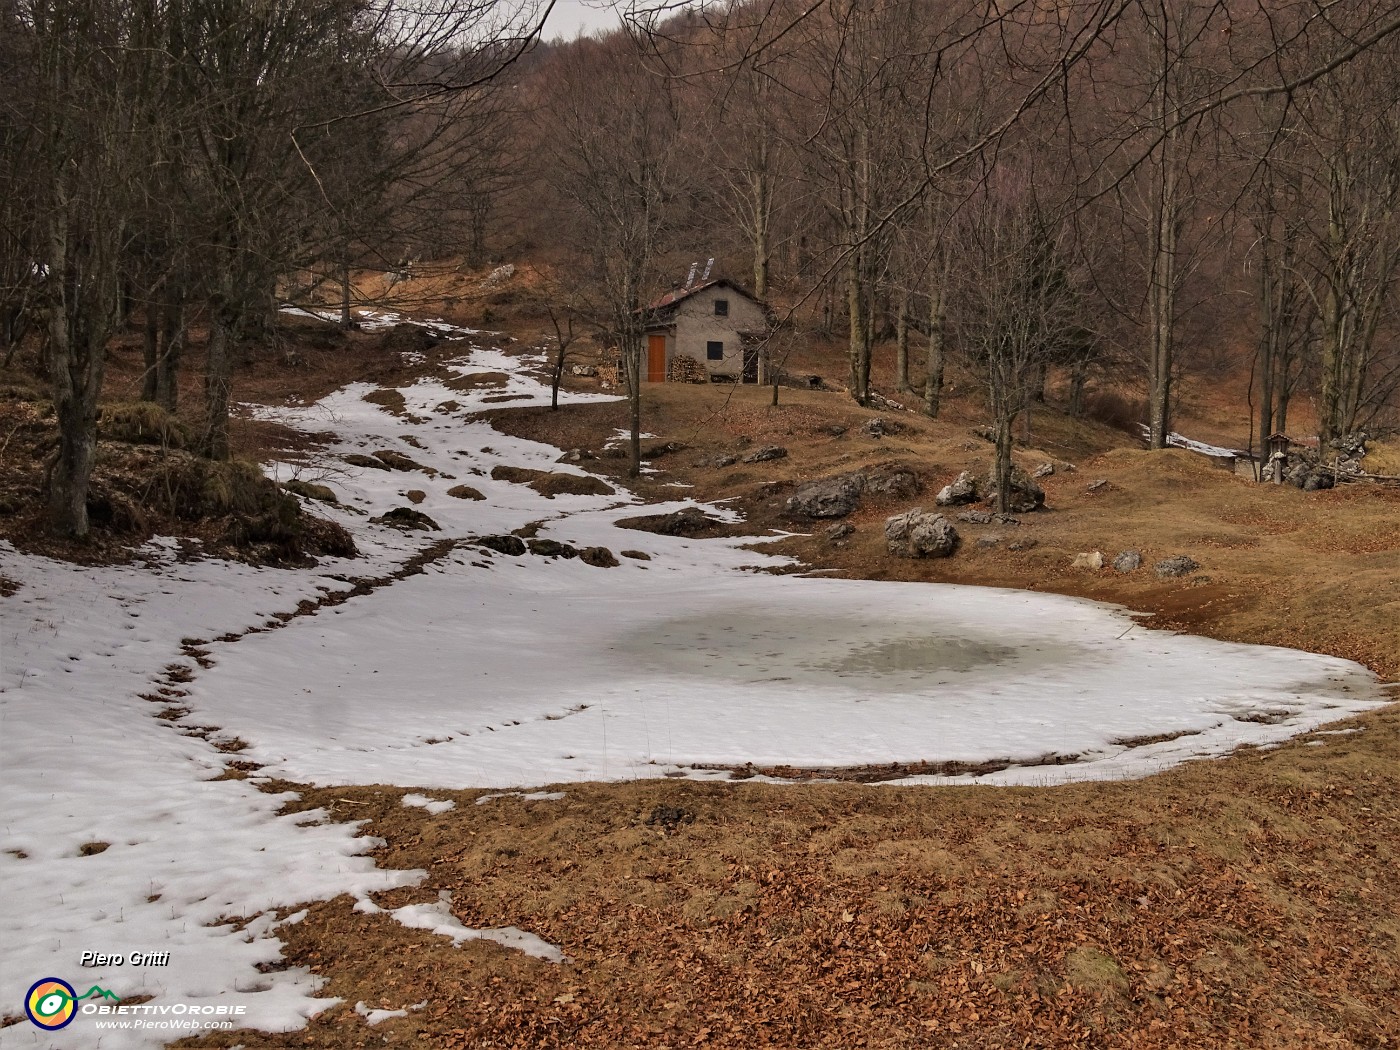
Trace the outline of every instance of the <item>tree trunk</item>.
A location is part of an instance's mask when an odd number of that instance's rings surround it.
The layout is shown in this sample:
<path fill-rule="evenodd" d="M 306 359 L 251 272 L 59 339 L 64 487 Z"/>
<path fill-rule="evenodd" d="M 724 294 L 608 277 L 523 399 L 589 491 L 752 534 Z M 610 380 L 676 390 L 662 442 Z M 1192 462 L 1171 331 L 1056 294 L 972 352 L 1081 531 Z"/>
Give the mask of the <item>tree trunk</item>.
<path fill-rule="evenodd" d="M 866 306 L 859 250 L 852 252 L 847 271 L 847 291 L 849 318 L 849 343 L 850 389 L 853 399 L 862 406 L 869 403 L 869 367 L 870 349 L 868 341 L 868 329 L 865 313 Z"/>
<path fill-rule="evenodd" d="M 234 322 L 226 307 L 216 304 L 210 311 L 205 386 L 205 428 L 200 445 L 200 453 L 212 460 L 223 461 L 229 459 L 228 420 L 231 388 L 231 341 L 233 337 Z"/>
<path fill-rule="evenodd" d="M 1149 298 L 1149 337 L 1151 341 L 1149 360 L 1149 448 L 1165 449 L 1171 428 L 1170 409 L 1173 361 L 1177 239 L 1180 207 L 1176 148 L 1180 130 L 1172 126 L 1167 97 L 1170 71 L 1164 71 L 1162 76 L 1161 99 L 1154 100 L 1159 111 L 1156 116 L 1167 128 L 1160 147 L 1160 168 L 1151 245 L 1152 259 Z"/>
<path fill-rule="evenodd" d="M 156 304 L 148 300 L 145 306 L 145 320 L 143 336 L 143 363 L 142 388 L 140 397 L 141 401 L 153 401 L 157 400 L 160 320 L 160 311 Z"/>
<path fill-rule="evenodd" d="M 909 324 L 909 295 L 906 290 L 901 296 L 896 321 L 896 390 L 901 393 L 910 391 L 908 350 L 909 346 L 908 336 Z"/>
<path fill-rule="evenodd" d="M 772 206 L 771 176 L 769 170 L 770 147 L 768 126 L 766 122 L 759 134 L 759 149 L 756 166 L 752 176 L 753 210 L 754 295 L 761 300 L 767 296 L 770 265 L 770 233 Z"/>
<path fill-rule="evenodd" d="M 621 347 L 623 370 L 628 389 L 629 411 L 629 444 L 630 454 L 629 477 L 638 477 L 641 472 L 640 434 L 641 430 L 640 396 L 641 392 L 642 338 L 639 333 L 627 333 L 622 336 Z"/>
<path fill-rule="evenodd" d="M 54 292 L 48 304 L 48 364 L 55 414 L 59 430 L 59 444 L 49 477 L 48 501 L 51 525 L 56 535 L 83 540 L 89 533 L 87 498 L 95 456 L 97 405 L 105 360 L 105 344 L 117 311 L 117 288 L 113 273 L 104 271 L 104 259 L 92 249 L 75 269 L 89 272 L 70 277 L 69 245 L 65 214 L 53 218 L 50 229 L 49 281 Z"/>
<path fill-rule="evenodd" d="M 184 306 L 175 295 L 174 300 L 164 307 L 161 341 L 156 361 L 156 391 L 155 400 L 171 414 L 176 413 L 178 406 L 178 375 L 185 337 Z"/>
<path fill-rule="evenodd" d="M 1087 359 L 1078 356 L 1071 365 L 1068 413 L 1071 418 L 1078 419 L 1084 418 L 1084 398 L 1088 369 Z"/>
<path fill-rule="evenodd" d="M 1268 440 L 1274 432 L 1274 348 L 1278 339 L 1277 324 L 1278 319 L 1274 311 L 1275 284 L 1272 274 L 1269 237 L 1272 227 L 1272 219 L 1265 217 L 1265 235 L 1261 242 L 1260 289 L 1261 329 L 1259 347 L 1261 381 L 1259 415 L 1260 462 L 1267 456 Z"/>
<path fill-rule="evenodd" d="M 1012 433 L 1015 414 L 1000 406 L 996 409 L 995 432 L 995 464 L 994 468 L 997 512 L 1003 514 L 1009 513 L 1010 502 L 1013 440 Z"/>
<path fill-rule="evenodd" d="M 96 389 L 88 397 L 75 390 L 72 396 L 55 404 L 60 440 L 50 479 L 49 498 L 50 519 L 55 532 L 61 536 L 79 539 L 87 537 L 89 526 L 86 503 L 95 456 L 96 434 Z"/>
<path fill-rule="evenodd" d="M 930 291 L 930 308 L 925 387 L 924 395 L 926 415 L 937 419 L 941 405 L 941 394 L 945 365 L 945 312 L 943 290 L 940 282 L 936 279 Z"/>
<path fill-rule="evenodd" d="M 340 269 L 340 289 L 341 295 L 339 327 L 343 330 L 350 330 L 353 326 L 353 319 L 351 311 L 351 286 L 348 262 L 342 262 Z"/>

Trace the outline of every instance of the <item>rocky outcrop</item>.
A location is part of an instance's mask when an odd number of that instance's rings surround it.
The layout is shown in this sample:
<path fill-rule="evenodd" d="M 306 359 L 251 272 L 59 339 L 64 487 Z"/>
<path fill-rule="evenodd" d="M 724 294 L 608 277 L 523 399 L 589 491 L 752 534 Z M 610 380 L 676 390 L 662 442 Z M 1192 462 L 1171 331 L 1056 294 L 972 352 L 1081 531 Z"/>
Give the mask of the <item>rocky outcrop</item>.
<path fill-rule="evenodd" d="M 936 504 L 940 506 L 955 506 L 973 503 L 978 501 L 980 497 L 978 479 L 970 471 L 962 471 L 954 481 L 940 490 L 935 497 Z"/>
<path fill-rule="evenodd" d="M 647 515 L 623 519 L 614 522 L 618 527 L 650 532 L 661 535 L 692 537 L 712 533 L 725 524 L 721 521 L 708 516 L 697 507 L 688 507 L 668 514 Z"/>
<path fill-rule="evenodd" d="M 787 501 L 785 509 L 789 516 L 816 520 L 846 517 L 855 510 L 864 495 L 886 498 L 909 498 L 919 491 L 921 485 L 914 471 L 904 466 L 893 464 L 815 480 L 801 485 Z"/>
<path fill-rule="evenodd" d="M 543 557 L 571 559 L 579 556 L 578 549 L 569 544 L 549 539 L 530 539 L 526 544 L 531 553 Z"/>
<path fill-rule="evenodd" d="M 855 510 L 865 487 L 865 477 L 858 472 L 817 480 L 801 485 L 786 503 L 786 511 L 790 516 L 814 519 L 844 518 Z"/>
<path fill-rule="evenodd" d="M 477 546 L 502 554 L 512 556 L 519 556 L 526 553 L 525 543 L 521 538 L 511 535 L 490 535 L 476 538 L 475 542 Z"/>
<path fill-rule="evenodd" d="M 1199 568 L 1199 564 L 1187 555 L 1175 555 L 1157 562 L 1153 569 L 1159 578 L 1175 578 L 1187 575 Z"/>
<path fill-rule="evenodd" d="M 865 495 L 878 497 L 906 499 L 918 494 L 922 486 L 916 473 L 910 468 L 897 464 L 887 464 L 863 472 Z"/>
<path fill-rule="evenodd" d="M 371 522 L 383 524 L 406 531 L 418 530 L 427 531 L 441 531 L 441 527 L 429 516 L 421 512 L 408 507 L 399 507 L 386 512 L 383 516 L 369 519 Z"/>
<path fill-rule="evenodd" d="M 941 514 L 927 513 L 920 507 L 889 518 L 885 524 L 885 535 L 889 552 L 899 557 L 922 558 L 948 557 L 955 552 L 959 542 L 959 536 L 952 524 Z"/>
<path fill-rule="evenodd" d="M 601 546 L 595 546 L 579 549 L 579 559 L 584 563 L 594 567 L 609 568 L 618 566 L 620 563 L 609 548 Z"/>
<path fill-rule="evenodd" d="M 784 458 L 789 454 L 785 447 L 775 445 L 764 445 L 742 458 L 744 463 L 757 463 L 771 461 Z"/>
<path fill-rule="evenodd" d="M 1032 477 L 1018 466 L 1013 466 L 1010 479 L 1010 489 L 1007 512 L 1012 513 L 1028 513 L 1038 510 L 1044 505 L 1045 493 Z M 982 483 L 988 501 L 995 501 L 997 490 L 995 475 L 989 475 Z"/>
<path fill-rule="evenodd" d="M 1127 573 L 1135 571 L 1141 567 L 1143 559 L 1141 553 L 1135 550 L 1126 550 L 1118 554 L 1114 559 L 1112 564 L 1114 569 L 1121 573 Z"/>

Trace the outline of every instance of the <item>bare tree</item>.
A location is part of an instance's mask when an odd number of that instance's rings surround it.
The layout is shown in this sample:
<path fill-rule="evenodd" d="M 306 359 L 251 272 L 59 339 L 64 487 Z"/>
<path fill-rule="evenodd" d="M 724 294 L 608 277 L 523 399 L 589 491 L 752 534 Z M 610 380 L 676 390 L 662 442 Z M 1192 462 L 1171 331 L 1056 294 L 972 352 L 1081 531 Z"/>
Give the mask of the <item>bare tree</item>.
<path fill-rule="evenodd" d="M 64 537 L 83 538 L 88 534 L 87 493 L 96 450 L 96 419 L 108 339 L 117 324 L 123 255 L 142 169 L 139 111 L 153 102 L 133 67 L 138 60 L 124 45 L 134 28 L 132 10 L 117 0 L 34 0 L 20 8 L 20 20 L 31 47 L 34 133 L 29 160 L 36 207 L 36 274 L 42 276 L 42 309 L 46 323 L 48 370 L 58 430 L 58 445 L 49 463 L 49 511 L 53 530 Z"/>
<path fill-rule="evenodd" d="M 1289 136 L 1291 163 L 1295 164 L 1312 207 L 1293 231 L 1307 248 L 1291 269 L 1302 276 L 1320 323 L 1320 440 L 1325 443 L 1368 423 L 1388 401 L 1400 376 L 1393 349 L 1387 363 L 1382 324 L 1400 283 L 1400 117 L 1395 100 L 1400 97 L 1400 50 L 1386 46 L 1374 50 L 1318 81 L 1300 102 L 1297 131 Z"/>
<path fill-rule="evenodd" d="M 954 319 L 958 345 L 969 366 L 982 378 L 994 424 L 996 454 L 994 471 L 998 511 L 1008 512 L 1011 488 L 1013 428 L 1018 416 L 1029 407 L 1043 369 L 1082 328 L 1079 300 L 1070 280 L 1065 229 L 1052 225 L 1032 196 L 1027 179 L 1000 175 L 965 210 L 956 228 L 958 256 L 962 263 Z"/>
<path fill-rule="evenodd" d="M 643 344 L 650 298 L 664 286 L 661 275 L 665 252 L 685 214 L 687 179 L 696 162 L 683 151 L 681 103 L 676 81 L 650 74 L 642 61 L 646 53 L 629 35 L 615 34 L 604 41 L 579 41 L 558 63 L 539 110 L 551 158 L 549 178 L 556 196 L 569 212 L 568 233 L 573 249 L 589 268 L 593 322 L 617 341 L 629 400 L 631 474 L 640 474 L 640 409 L 643 378 Z"/>

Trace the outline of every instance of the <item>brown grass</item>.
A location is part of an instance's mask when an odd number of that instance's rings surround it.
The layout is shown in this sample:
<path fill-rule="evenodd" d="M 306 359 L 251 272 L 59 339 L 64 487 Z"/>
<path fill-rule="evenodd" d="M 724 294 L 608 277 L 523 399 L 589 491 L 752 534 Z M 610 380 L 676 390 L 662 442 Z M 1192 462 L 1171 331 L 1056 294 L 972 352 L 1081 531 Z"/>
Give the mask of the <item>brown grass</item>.
<path fill-rule="evenodd" d="M 571 786 L 557 803 L 503 798 L 475 806 L 479 792 L 432 792 L 458 801 L 457 809 L 437 817 L 400 805 L 401 788 L 301 789 L 304 806 L 324 805 L 339 819 L 368 819 L 365 832 L 387 838 L 379 863 L 428 870 L 424 885 L 381 896 L 385 907 L 452 896 L 454 915 L 473 926 L 519 925 L 559 945 L 574 961 L 559 968 L 482 942 L 462 946 L 354 911 L 348 898 L 313 905 L 307 921 L 285 928 L 288 961 L 329 978 L 324 993 L 345 999 L 296 1036 L 214 1035 L 190 1046 L 366 1046 L 381 1040 L 430 1047 L 1010 1047 L 1382 1047 L 1399 1038 L 1400 894 L 1391 875 L 1400 843 L 1400 716 L 1393 710 L 1357 721 L 1363 731 L 1180 768 L 1143 782 L 1026 789 L 926 790 L 845 786 L 710 785 L 673 781 Z M 374 1008 L 428 1007 L 370 1030 L 349 1008 L 361 999 Z M 663 807 L 681 811 L 681 819 L 652 819 Z"/>

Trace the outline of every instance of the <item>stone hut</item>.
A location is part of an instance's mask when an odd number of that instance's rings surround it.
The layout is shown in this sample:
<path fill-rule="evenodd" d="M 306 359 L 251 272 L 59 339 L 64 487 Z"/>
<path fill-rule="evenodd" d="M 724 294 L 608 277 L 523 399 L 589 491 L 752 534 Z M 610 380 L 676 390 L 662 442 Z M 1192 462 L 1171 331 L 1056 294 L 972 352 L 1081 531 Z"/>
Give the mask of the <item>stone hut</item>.
<path fill-rule="evenodd" d="M 768 307 L 743 287 L 725 278 L 717 278 L 674 289 L 657 299 L 646 308 L 646 344 L 643 376 L 647 382 L 663 382 L 669 374 L 702 374 L 698 368 L 673 369 L 672 364 L 682 357 L 696 361 L 711 382 L 763 383 L 768 380 L 766 341 L 772 325 Z"/>

